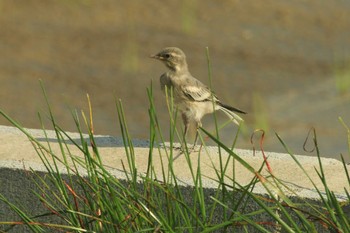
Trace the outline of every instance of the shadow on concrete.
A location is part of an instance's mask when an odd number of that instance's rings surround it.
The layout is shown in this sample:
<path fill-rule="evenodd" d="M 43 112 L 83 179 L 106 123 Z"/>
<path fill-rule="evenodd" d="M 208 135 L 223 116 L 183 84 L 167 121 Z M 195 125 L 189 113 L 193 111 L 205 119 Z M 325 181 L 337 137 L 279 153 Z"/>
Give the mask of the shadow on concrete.
<path fill-rule="evenodd" d="M 126 145 L 125 144 L 122 138 L 118 137 L 106 136 L 95 136 L 94 138 L 95 144 L 96 142 L 97 147 L 123 147 Z M 76 144 L 77 145 L 82 146 L 84 142 L 90 145 L 90 138 L 84 134 L 84 138 L 74 137 L 70 139 L 66 138 L 58 140 L 57 138 L 52 138 L 38 137 L 35 139 L 41 142 L 56 143 L 63 142 L 67 144 L 68 145 L 72 145 Z M 132 139 L 132 143 L 134 147 L 137 147 L 148 148 L 149 146 L 149 141 L 145 140 Z"/>

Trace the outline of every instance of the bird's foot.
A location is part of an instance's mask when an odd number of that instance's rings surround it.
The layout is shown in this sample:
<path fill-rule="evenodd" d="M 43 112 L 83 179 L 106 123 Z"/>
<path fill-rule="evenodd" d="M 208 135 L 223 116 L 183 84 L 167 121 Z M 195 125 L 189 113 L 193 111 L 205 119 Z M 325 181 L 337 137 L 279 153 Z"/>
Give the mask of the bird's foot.
<path fill-rule="evenodd" d="M 193 144 L 195 145 L 185 144 L 175 143 L 170 145 L 170 144 L 167 143 L 162 146 L 166 149 L 174 149 L 172 150 L 180 152 L 180 154 L 186 153 L 190 154 L 194 152 L 199 152 L 201 150 L 202 146 L 203 145 L 199 145 Z"/>
<path fill-rule="evenodd" d="M 173 143 L 171 144 L 167 142 L 163 144 L 161 144 L 161 148 L 162 147 L 165 149 L 172 149 L 178 151 L 186 151 L 184 150 L 185 146 L 179 143 Z"/>
<path fill-rule="evenodd" d="M 198 145 L 194 144 L 191 148 L 191 152 L 199 152 L 201 150 L 202 146 L 203 145 Z"/>
<path fill-rule="evenodd" d="M 181 152 L 185 152 L 185 151 L 190 154 L 194 152 L 199 152 L 201 150 L 202 146 L 203 145 L 199 145 L 193 144 L 195 145 L 188 145 L 188 143 L 186 148 L 184 145 L 180 147 L 179 146 L 179 150 L 183 151 Z"/>

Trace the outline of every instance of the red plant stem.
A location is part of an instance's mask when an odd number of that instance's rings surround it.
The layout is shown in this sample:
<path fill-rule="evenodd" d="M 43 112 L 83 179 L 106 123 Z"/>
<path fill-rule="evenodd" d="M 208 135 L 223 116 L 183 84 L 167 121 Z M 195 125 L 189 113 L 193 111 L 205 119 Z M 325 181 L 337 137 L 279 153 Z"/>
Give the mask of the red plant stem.
<path fill-rule="evenodd" d="M 259 141 L 260 150 L 261 150 L 264 160 L 265 163 L 270 174 L 272 174 L 272 169 L 269 163 L 265 154 L 263 145 L 265 136 L 265 131 L 261 129 L 256 129 L 251 136 L 251 141 L 250 139 L 252 146 L 253 144 L 253 154 L 255 157 L 255 149 L 253 139 L 254 135 L 258 132 L 262 132 L 262 134 Z"/>
<path fill-rule="evenodd" d="M 73 197 L 76 210 L 77 211 L 79 212 L 79 207 L 77 199 L 78 196 L 74 190 L 64 181 L 64 183 L 67 188 L 72 195 Z M 78 216 L 79 222 L 81 227 L 84 228 L 84 225 L 82 220 L 79 214 Z"/>

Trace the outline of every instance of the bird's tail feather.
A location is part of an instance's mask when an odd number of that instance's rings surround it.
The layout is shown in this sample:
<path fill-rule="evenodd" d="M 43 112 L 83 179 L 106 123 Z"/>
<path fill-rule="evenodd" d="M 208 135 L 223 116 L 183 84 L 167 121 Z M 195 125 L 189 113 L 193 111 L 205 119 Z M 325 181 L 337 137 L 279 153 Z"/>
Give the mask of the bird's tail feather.
<path fill-rule="evenodd" d="M 234 122 L 235 124 L 240 125 L 240 123 L 244 121 L 243 119 L 231 110 L 226 108 L 223 105 L 222 107 L 221 105 L 220 110 L 227 115 L 230 119 L 230 120 Z"/>
<path fill-rule="evenodd" d="M 237 112 L 242 114 L 246 114 L 247 113 L 237 108 L 235 108 L 231 106 L 224 104 L 220 102 L 218 102 L 218 105 L 224 108 L 233 112 Z"/>

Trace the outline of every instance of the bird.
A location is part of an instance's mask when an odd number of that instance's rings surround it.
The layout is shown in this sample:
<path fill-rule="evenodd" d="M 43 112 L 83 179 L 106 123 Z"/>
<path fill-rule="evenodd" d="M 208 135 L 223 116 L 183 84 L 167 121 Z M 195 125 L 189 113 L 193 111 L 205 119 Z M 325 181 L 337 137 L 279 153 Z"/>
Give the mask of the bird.
<path fill-rule="evenodd" d="M 175 105 L 180 113 L 181 114 L 184 126 L 184 140 L 191 124 L 196 127 L 196 134 L 193 146 L 194 148 L 196 146 L 198 135 L 198 130 L 202 125 L 201 120 L 204 116 L 213 112 L 219 110 L 226 114 L 235 124 L 239 125 L 244 120 L 235 113 L 246 114 L 246 112 L 234 107 L 225 104 L 220 101 L 214 92 L 200 81 L 191 75 L 190 71 L 189 71 L 185 53 L 180 49 L 176 47 L 166 47 L 154 55 L 149 56 L 154 59 L 156 59 L 164 63 L 168 70 L 160 76 L 160 85 L 163 92 L 167 89 L 169 94 L 171 89 L 172 89 L 173 100 Z"/>

